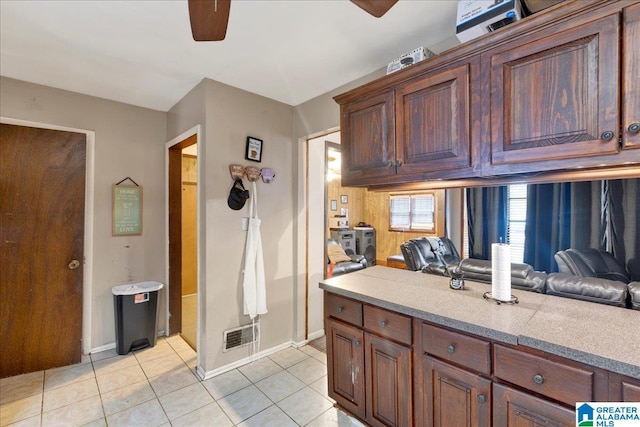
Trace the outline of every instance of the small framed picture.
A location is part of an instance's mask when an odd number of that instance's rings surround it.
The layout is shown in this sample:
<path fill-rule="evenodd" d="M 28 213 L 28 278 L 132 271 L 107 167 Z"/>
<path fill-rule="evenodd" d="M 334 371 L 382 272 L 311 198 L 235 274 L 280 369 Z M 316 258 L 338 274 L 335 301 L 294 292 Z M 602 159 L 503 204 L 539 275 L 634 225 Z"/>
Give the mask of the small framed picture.
<path fill-rule="evenodd" d="M 332 211 L 337 211 L 337 200 L 331 200 L 330 205 L 331 212 Z"/>
<path fill-rule="evenodd" d="M 263 140 L 252 137 L 247 137 L 245 158 L 250 161 L 261 162 L 263 145 Z"/>
<path fill-rule="evenodd" d="M 341 204 L 348 204 L 348 196 L 346 195 L 342 195 L 340 196 Z"/>

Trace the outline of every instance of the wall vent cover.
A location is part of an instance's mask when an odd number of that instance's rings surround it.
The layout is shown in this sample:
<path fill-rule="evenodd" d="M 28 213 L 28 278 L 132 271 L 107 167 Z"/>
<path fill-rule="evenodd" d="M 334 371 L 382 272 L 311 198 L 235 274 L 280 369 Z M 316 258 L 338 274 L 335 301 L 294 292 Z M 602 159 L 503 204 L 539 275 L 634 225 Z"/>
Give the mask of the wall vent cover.
<path fill-rule="evenodd" d="M 256 341 L 258 334 L 258 322 L 251 326 L 251 324 L 224 331 L 224 346 L 223 350 L 225 352 L 234 348 L 245 346 Z"/>

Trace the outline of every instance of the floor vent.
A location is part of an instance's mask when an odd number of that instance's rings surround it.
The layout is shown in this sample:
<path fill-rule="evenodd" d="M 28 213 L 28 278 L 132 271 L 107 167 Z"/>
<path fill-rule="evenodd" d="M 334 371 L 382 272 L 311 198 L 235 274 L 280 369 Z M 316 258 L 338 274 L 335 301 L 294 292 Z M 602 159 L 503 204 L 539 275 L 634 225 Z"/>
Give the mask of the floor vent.
<path fill-rule="evenodd" d="M 223 351 L 226 351 L 247 345 L 255 341 L 258 335 L 258 322 L 254 325 L 247 325 L 237 328 L 224 331 L 224 347 Z"/>

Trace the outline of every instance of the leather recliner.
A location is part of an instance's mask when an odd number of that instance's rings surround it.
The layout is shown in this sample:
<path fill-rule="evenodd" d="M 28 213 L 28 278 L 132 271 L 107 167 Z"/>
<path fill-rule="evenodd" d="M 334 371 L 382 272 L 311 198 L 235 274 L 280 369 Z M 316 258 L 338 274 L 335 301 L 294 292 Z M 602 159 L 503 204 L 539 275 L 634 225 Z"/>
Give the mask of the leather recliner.
<path fill-rule="evenodd" d="M 560 272 L 583 277 L 590 277 L 618 281 L 627 284 L 631 282 L 631 275 L 626 269 L 624 265 L 620 264 L 611 253 L 592 248 L 586 249 L 569 249 L 557 252 L 554 256 Z"/>
<path fill-rule="evenodd" d="M 364 255 L 347 255 L 342 248 L 339 242 L 333 239 L 328 239 L 327 246 L 329 269 L 328 268 L 329 277 L 334 277 L 355 271 L 361 270 L 367 267 L 367 261 Z"/>
<path fill-rule="evenodd" d="M 408 270 L 415 271 L 423 271 L 435 274 L 445 275 L 445 266 L 454 265 L 460 262 L 460 256 L 455 246 L 451 240 L 445 237 L 420 237 L 411 239 L 401 244 L 400 248 Z"/>

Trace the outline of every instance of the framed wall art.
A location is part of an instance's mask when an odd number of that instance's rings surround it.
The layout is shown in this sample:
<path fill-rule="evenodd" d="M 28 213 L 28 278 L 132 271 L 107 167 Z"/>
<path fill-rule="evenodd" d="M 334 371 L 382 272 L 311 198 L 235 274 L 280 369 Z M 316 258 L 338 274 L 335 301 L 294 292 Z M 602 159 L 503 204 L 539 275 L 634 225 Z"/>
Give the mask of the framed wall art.
<path fill-rule="evenodd" d="M 245 158 L 250 161 L 261 162 L 263 146 L 263 140 L 252 137 L 247 137 Z"/>
<path fill-rule="evenodd" d="M 112 236 L 138 236 L 142 235 L 142 216 L 143 198 L 142 187 L 137 185 L 113 185 L 112 205 L 113 209 L 113 213 Z"/>

